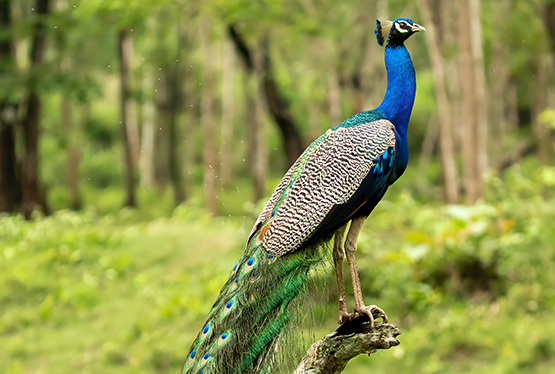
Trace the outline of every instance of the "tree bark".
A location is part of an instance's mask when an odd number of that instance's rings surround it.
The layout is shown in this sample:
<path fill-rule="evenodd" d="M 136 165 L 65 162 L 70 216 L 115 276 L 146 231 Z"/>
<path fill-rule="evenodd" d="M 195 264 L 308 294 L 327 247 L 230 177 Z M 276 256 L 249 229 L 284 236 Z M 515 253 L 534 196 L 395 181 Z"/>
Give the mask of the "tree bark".
<path fill-rule="evenodd" d="M 432 116 L 429 121 L 421 146 L 419 162 L 419 168 L 422 170 L 426 170 L 429 165 L 431 160 L 434 153 L 435 147 L 439 139 L 439 135 L 440 125 L 436 116 Z M 444 189 L 445 187 L 445 180 L 444 182 Z"/>
<path fill-rule="evenodd" d="M 487 134 L 487 116 L 486 109 L 485 80 L 483 74 L 483 62 L 480 42 L 481 38 L 479 11 L 479 0 L 461 0 L 459 8 L 459 42 L 460 82 L 462 94 L 461 119 L 463 126 L 463 134 L 462 145 L 464 164 L 464 179 L 467 203 L 474 204 L 482 195 L 482 177 L 487 164 L 487 155 L 485 145 Z"/>
<path fill-rule="evenodd" d="M 257 202 L 264 197 L 264 189 L 260 187 L 266 182 L 262 180 L 263 176 L 256 170 L 260 167 L 260 160 L 256 159 L 263 153 L 262 147 L 264 146 L 259 142 L 261 138 L 260 107 L 260 95 L 257 94 L 260 90 L 258 78 L 256 75 L 245 74 L 243 78 L 245 101 L 245 108 L 244 112 L 247 146 L 247 168 L 252 178 L 253 186 L 253 201 Z"/>
<path fill-rule="evenodd" d="M 264 91 L 264 86 L 260 78 L 262 67 L 259 51 L 251 51 L 242 36 L 238 32 L 234 26 L 228 26 L 228 32 L 243 63 L 245 72 L 243 77 L 243 81 L 245 100 L 245 109 L 244 113 L 247 143 L 247 168 L 253 179 L 253 201 L 257 202 L 265 196 L 265 182 L 267 171 L 267 154 L 264 148 L 266 145 L 263 119 L 264 115 L 261 111 L 264 107 L 260 100 L 260 96 L 256 93 Z M 287 149 L 285 154 L 289 155 Z"/>
<path fill-rule="evenodd" d="M 169 98 L 168 119 L 168 134 L 169 138 L 168 147 L 168 166 L 170 178 L 173 187 L 174 197 L 174 202 L 176 206 L 184 202 L 186 198 L 184 191 L 182 180 L 179 151 L 179 134 L 177 121 L 177 117 L 179 109 L 180 91 L 179 83 L 180 79 L 178 72 L 177 66 L 166 68 L 166 84 L 169 86 L 166 91 L 170 94 Z"/>
<path fill-rule="evenodd" d="M 308 113 L 308 137 L 311 142 L 318 138 L 322 132 L 320 128 L 320 108 L 316 102 L 312 101 L 312 102 L 308 103 L 307 109 Z"/>
<path fill-rule="evenodd" d="M 283 93 L 279 88 L 275 80 L 272 61 L 271 60 L 269 50 L 269 39 L 264 39 L 261 44 L 261 49 L 262 61 L 260 71 L 263 91 L 265 95 L 267 106 L 271 114 L 281 133 L 288 164 L 292 165 L 304 150 L 303 144 L 297 124 L 295 122 Z M 228 29 L 230 37 L 243 61 L 246 69 L 250 74 L 256 70 L 251 51 L 247 45 L 243 37 L 238 31 L 235 25 L 230 25 Z"/>
<path fill-rule="evenodd" d="M 483 177 L 489 165 L 489 158 L 487 145 L 489 136 L 488 105 L 488 98 L 486 86 L 485 66 L 482 45 L 483 36 L 480 15 L 480 0 L 470 0 L 470 25 L 472 32 L 472 42 L 473 70 L 476 110 L 475 114 L 477 125 L 478 173 L 479 192 L 478 198 L 482 196 L 483 190 Z"/>
<path fill-rule="evenodd" d="M 16 111 L 16 105 L 4 102 L 0 104 L 0 212 L 14 212 L 19 209 L 21 202 L 21 181 L 19 177 L 15 147 Z"/>
<path fill-rule="evenodd" d="M 539 148 L 538 150 L 540 158 L 544 164 L 553 154 L 553 135 L 548 131 L 546 131 L 545 126 L 540 127 L 539 121 L 537 117 L 533 118 L 534 126 L 534 130 L 540 140 Z M 554 51 L 555 49 L 555 3 L 551 2 L 546 2 L 543 20 L 549 35 L 549 40 Z M 540 57 L 537 66 L 538 74 L 543 74 L 545 75 L 543 58 Z M 546 94 L 543 92 L 538 92 L 538 99 L 542 100 L 542 96 Z M 535 111 L 536 113 L 540 109 L 536 99 Z M 539 75 L 538 80 L 542 79 L 545 81 L 546 77 Z M 545 87 L 539 87 L 540 91 L 545 91 Z"/>
<path fill-rule="evenodd" d="M 128 30 L 121 30 L 118 36 L 119 41 L 118 45 L 118 49 L 120 60 L 120 99 L 121 121 L 121 126 L 123 138 L 125 166 L 125 187 L 126 195 L 124 205 L 130 207 L 136 207 L 135 180 L 135 168 L 138 151 L 138 138 L 136 128 L 136 123 L 133 123 L 133 116 L 130 103 L 131 99 L 130 90 L 130 69 L 132 54 L 132 41 Z"/>
<path fill-rule="evenodd" d="M 555 3 L 546 0 L 545 5 L 545 10 L 543 13 L 543 20 L 549 35 L 550 42 L 552 46 L 552 50 L 555 50 Z"/>
<path fill-rule="evenodd" d="M 205 20 L 201 27 L 201 41 L 204 53 L 204 61 L 202 73 L 201 120 L 204 134 L 204 151 L 203 155 L 205 195 L 209 214 L 214 217 L 218 214 L 217 193 L 217 188 L 218 166 L 216 130 L 214 115 L 214 69 L 214 53 L 211 38 L 211 26 L 208 20 Z"/>
<path fill-rule="evenodd" d="M 224 185 L 228 186 L 232 184 L 233 170 L 233 149 L 234 111 L 234 91 L 235 63 L 233 47 L 230 41 L 224 42 L 223 63 L 222 90 L 222 107 L 221 130 L 221 135 L 222 145 L 220 162 L 221 172 L 221 178 Z"/>
<path fill-rule="evenodd" d="M 440 129 L 440 147 L 441 159 L 443 167 L 443 182 L 446 202 L 450 204 L 456 204 L 458 201 L 458 191 L 457 172 L 455 158 L 453 126 L 450 106 L 446 86 L 447 85 L 443 59 L 432 16 L 429 0 L 419 0 L 419 4 L 421 11 L 427 30 L 426 34 L 428 51 L 432 64 L 433 75 L 437 100 L 437 104 Z"/>
<path fill-rule="evenodd" d="M 264 103 L 261 97 L 258 94 L 255 99 L 256 132 L 254 140 L 257 146 L 256 147 L 254 157 L 253 171 L 254 179 L 254 201 L 257 202 L 265 197 L 266 197 L 266 190 L 265 186 L 267 175 L 267 154 L 268 156 L 265 126 L 266 122 L 266 115 L 267 111 L 265 110 Z"/>
<path fill-rule="evenodd" d="M 540 115 L 548 106 L 548 89 L 547 56 L 543 54 L 539 54 L 536 58 L 535 65 L 535 77 L 533 87 L 534 99 L 532 102 L 531 115 L 532 113 L 532 126 L 538 141 L 539 139 L 537 153 L 538 157 L 543 164 L 548 164 L 552 157 L 553 151 L 553 142 L 551 139 L 550 131 L 540 119 Z"/>
<path fill-rule="evenodd" d="M 350 322 L 346 323 L 342 325 L 334 332 L 328 335 L 319 341 L 313 344 L 293 374 L 334 374 L 341 373 L 347 364 L 349 360 L 361 354 L 365 354 L 370 355 L 380 349 L 387 349 L 401 344 L 397 338 L 400 333 L 399 329 L 393 324 L 376 323 L 374 331 L 370 331 L 369 323 L 366 317 L 359 317 Z"/>
<path fill-rule="evenodd" d="M 69 190 L 70 202 L 70 208 L 74 210 L 79 210 L 82 206 L 81 194 L 79 184 L 79 166 L 81 155 L 76 140 L 75 129 L 73 117 L 73 107 L 70 98 L 66 95 L 62 96 L 61 109 L 61 122 L 64 132 L 67 154 L 66 152 L 67 162 L 67 183 Z"/>
<path fill-rule="evenodd" d="M 273 117 L 281 132 L 287 157 L 287 161 L 288 165 L 292 165 L 304 150 L 303 143 L 298 128 L 290 111 L 284 95 L 278 87 L 276 82 L 269 50 L 269 40 L 265 39 L 262 43 L 262 82 L 268 107 Z"/>
<path fill-rule="evenodd" d="M 168 152 L 156 152 L 164 155 L 158 155 L 158 165 L 162 164 L 165 166 L 158 172 L 160 177 L 162 176 L 160 172 L 163 169 L 172 186 L 174 197 L 174 204 L 178 205 L 185 201 L 186 196 L 184 192 L 181 166 L 179 152 L 179 145 L 180 133 L 178 127 L 177 119 L 181 94 L 179 85 L 181 80 L 178 71 L 178 67 L 173 64 L 165 64 L 159 71 L 159 84 L 156 95 L 156 105 L 157 107 L 159 128 L 158 135 L 159 140 L 157 149 L 166 151 Z"/>
<path fill-rule="evenodd" d="M 193 91 L 189 85 L 185 85 L 183 88 L 186 101 L 183 119 L 182 132 L 184 141 L 183 168 L 183 177 L 184 187 L 187 195 L 188 186 L 190 186 L 192 182 L 191 171 L 193 170 L 195 163 L 195 157 L 196 145 L 195 143 L 198 119 L 196 108 L 196 101 L 191 100 L 194 96 Z M 193 68 L 189 65 L 183 74 L 186 78 L 192 76 L 192 72 L 188 70 Z"/>
<path fill-rule="evenodd" d="M 17 104 L 10 101 L 8 97 L 0 97 L 0 212 L 13 212 L 19 209 L 21 202 L 21 183 L 17 169 L 16 145 L 17 111 Z M 11 29 L 11 5 L 10 0 L 0 0 L 0 29 L 4 36 L 0 40 L 0 69 L 3 74 L 11 74 L 14 70 L 14 59 Z"/>
<path fill-rule="evenodd" d="M 490 158 L 490 163 L 494 168 L 499 168 L 502 161 L 505 150 L 505 146 L 507 135 L 510 131 L 516 129 L 516 122 L 510 123 L 515 120 L 511 118 L 511 112 L 518 108 L 517 103 L 511 103 L 511 85 L 513 84 L 510 69 L 506 62 L 509 56 L 508 52 L 501 42 L 499 43 L 492 43 L 491 50 L 491 62 L 488 71 L 490 79 L 490 96 L 496 98 L 490 102 L 489 120 L 491 124 L 491 133 L 497 141 L 488 143 Z M 511 26 L 506 23 L 506 14 L 510 14 L 513 0 L 500 0 L 492 3 L 492 8 L 494 16 L 494 28 L 499 31 L 499 35 L 503 35 L 508 31 Z M 516 108 L 511 108 L 513 104 Z"/>
<path fill-rule="evenodd" d="M 354 26 L 358 30 L 362 30 L 362 32 L 358 31 L 356 39 L 358 39 L 355 43 L 357 52 L 353 53 L 352 49 L 349 48 L 346 52 L 352 55 L 354 60 L 352 69 L 349 73 L 349 83 L 352 93 L 352 105 L 351 114 L 355 114 L 361 112 L 365 109 L 365 91 L 363 85 L 363 69 L 366 63 L 368 44 L 368 37 L 369 33 L 366 32 L 367 26 L 367 17 L 363 14 L 358 16 Z"/>
<path fill-rule="evenodd" d="M 154 170 L 153 166 L 155 137 L 155 110 L 152 93 L 154 91 L 153 82 L 154 77 L 150 74 L 150 69 L 147 73 L 143 68 L 142 92 L 143 90 L 144 99 L 142 105 L 142 124 L 141 145 L 139 165 L 140 169 L 140 183 L 142 188 L 150 188 L 154 182 Z"/>
<path fill-rule="evenodd" d="M 41 102 L 37 88 L 37 82 L 40 69 L 42 65 L 44 56 L 46 35 L 45 24 L 45 17 L 49 11 L 49 0 L 36 0 L 35 9 L 37 15 L 37 19 L 34 25 L 31 49 L 31 75 L 29 79 L 28 93 L 25 116 L 22 123 L 25 149 L 22 172 L 23 172 L 22 185 L 22 212 L 26 219 L 30 219 L 34 210 L 39 209 L 44 213 L 48 213 L 45 194 L 40 188 L 39 177 L 39 165 L 38 148 L 40 128 L 41 108 Z"/>
<path fill-rule="evenodd" d="M 339 74 L 335 68 L 328 74 L 328 99 L 329 111 L 330 119 L 332 126 L 337 126 L 341 121 L 341 100 L 340 95 Z"/>

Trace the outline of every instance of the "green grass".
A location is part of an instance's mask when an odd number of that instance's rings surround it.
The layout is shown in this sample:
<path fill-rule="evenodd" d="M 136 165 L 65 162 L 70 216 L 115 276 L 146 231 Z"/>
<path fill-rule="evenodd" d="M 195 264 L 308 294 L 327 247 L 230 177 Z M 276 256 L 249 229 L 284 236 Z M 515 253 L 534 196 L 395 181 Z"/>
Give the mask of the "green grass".
<path fill-rule="evenodd" d="M 90 202 L 96 196 L 106 198 L 103 208 L 87 208 L 82 212 L 60 211 L 51 216 L 27 222 L 16 216 L 0 216 L 0 373 L 177 373 L 206 315 L 242 250 L 258 208 L 237 197 L 230 188 L 221 195 L 229 216 L 212 218 L 202 209 L 202 197 L 195 197 L 186 205 L 171 211 L 171 195 L 157 200 L 153 194 L 141 192 L 142 210 L 116 209 L 121 200 L 117 193 L 84 192 Z M 369 220 L 361 234 L 357 256 L 366 302 L 379 304 L 402 330 L 401 345 L 369 357 L 357 357 L 347 367 L 344 373 L 555 373 L 555 234 L 554 168 L 540 168 L 528 173 L 516 167 L 503 179 L 490 177 L 485 198 L 477 207 L 447 207 L 415 200 L 407 190 L 388 195 Z M 319 274 L 326 287 L 311 291 L 317 338 L 334 329 L 337 312 L 333 278 L 327 271 Z M 238 189 L 249 190 L 247 182 Z"/>
<path fill-rule="evenodd" d="M 64 211 L 32 223 L 24 222 L 16 217 L 4 217 L 0 222 L 2 257 L 0 261 L 0 301 L 4 309 L 0 318 L 0 372 L 26 373 L 129 372 L 175 372 L 196 333 L 199 324 L 241 251 L 241 239 L 249 233 L 237 220 L 219 219 L 211 221 L 206 214 L 182 207 L 169 219 L 162 218 L 148 222 L 133 222 L 125 211 L 118 217 L 101 217 Z"/>

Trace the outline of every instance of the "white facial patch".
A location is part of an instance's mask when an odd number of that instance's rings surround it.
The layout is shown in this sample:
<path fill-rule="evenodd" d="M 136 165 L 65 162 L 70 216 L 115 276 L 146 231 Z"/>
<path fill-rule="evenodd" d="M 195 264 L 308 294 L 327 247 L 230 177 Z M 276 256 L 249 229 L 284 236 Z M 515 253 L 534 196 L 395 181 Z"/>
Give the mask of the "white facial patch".
<path fill-rule="evenodd" d="M 401 33 L 405 33 L 409 31 L 408 29 L 403 29 L 401 26 L 401 22 L 397 22 L 396 24 L 395 22 L 395 28 Z M 406 24 L 406 22 L 402 22 L 404 27 Z"/>

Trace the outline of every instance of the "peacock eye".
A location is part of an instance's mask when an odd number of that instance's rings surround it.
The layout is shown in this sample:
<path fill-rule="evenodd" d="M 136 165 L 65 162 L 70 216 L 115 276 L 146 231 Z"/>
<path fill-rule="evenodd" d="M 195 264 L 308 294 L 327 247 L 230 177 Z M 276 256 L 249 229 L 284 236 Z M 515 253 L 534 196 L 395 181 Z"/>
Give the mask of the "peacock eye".
<path fill-rule="evenodd" d="M 399 22 L 395 23 L 395 28 L 401 33 L 405 33 L 409 31 L 410 27 L 406 21 L 397 21 Z"/>

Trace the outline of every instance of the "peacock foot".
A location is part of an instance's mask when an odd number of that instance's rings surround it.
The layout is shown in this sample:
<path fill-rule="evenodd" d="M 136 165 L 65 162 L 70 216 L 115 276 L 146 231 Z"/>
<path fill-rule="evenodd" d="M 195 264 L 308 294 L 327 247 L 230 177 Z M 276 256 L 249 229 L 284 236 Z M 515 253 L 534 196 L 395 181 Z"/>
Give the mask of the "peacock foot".
<path fill-rule="evenodd" d="M 374 328 L 374 322 L 375 318 L 382 318 L 383 322 L 386 323 L 388 322 L 388 318 L 384 310 L 375 305 L 368 306 L 363 306 L 361 307 L 355 306 L 354 311 L 351 318 L 361 315 L 360 316 L 366 315 L 370 321 L 370 327 L 372 331 Z"/>
<path fill-rule="evenodd" d="M 374 328 L 374 320 L 377 318 L 382 318 L 383 322 L 386 323 L 388 322 L 388 318 L 384 310 L 375 305 L 369 305 L 371 306 L 355 307 L 353 313 L 349 313 L 345 310 L 340 309 L 339 314 L 338 324 L 343 324 L 351 321 L 355 318 L 361 316 L 367 316 L 370 321 L 371 329 L 372 331 Z"/>
<path fill-rule="evenodd" d="M 339 313 L 338 325 L 339 323 L 340 325 L 350 321 L 355 317 L 354 313 L 349 313 L 345 310 L 340 310 Z"/>

